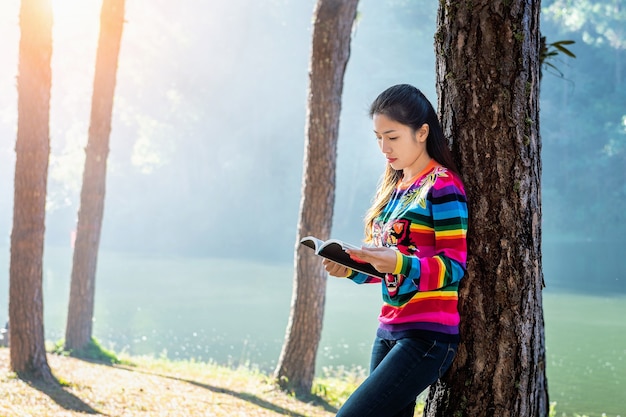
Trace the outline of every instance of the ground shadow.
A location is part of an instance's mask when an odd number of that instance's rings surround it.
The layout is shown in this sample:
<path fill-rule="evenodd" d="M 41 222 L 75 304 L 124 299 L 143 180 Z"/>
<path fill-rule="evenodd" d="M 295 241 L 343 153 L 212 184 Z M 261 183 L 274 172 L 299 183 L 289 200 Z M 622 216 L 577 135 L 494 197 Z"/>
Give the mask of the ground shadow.
<path fill-rule="evenodd" d="M 44 381 L 38 378 L 31 378 L 27 376 L 19 378 L 26 382 L 27 382 L 30 386 L 45 394 L 61 407 L 67 410 L 90 414 L 102 414 L 80 399 L 80 398 L 69 392 L 57 381 Z"/>
<path fill-rule="evenodd" d="M 307 416 L 277 405 L 251 394 L 240 392 L 195 381 L 157 373 L 148 372 L 123 366 L 117 368 L 133 372 L 137 372 L 149 375 L 153 375 L 191 384 L 208 390 L 215 393 L 224 394 L 243 400 L 262 408 L 284 415 L 295 417 L 305 417 Z M 329 404 L 321 398 L 312 395 L 305 398 L 301 397 L 296 397 L 302 401 L 306 401 L 322 407 L 326 411 L 336 413 L 337 409 Z"/>

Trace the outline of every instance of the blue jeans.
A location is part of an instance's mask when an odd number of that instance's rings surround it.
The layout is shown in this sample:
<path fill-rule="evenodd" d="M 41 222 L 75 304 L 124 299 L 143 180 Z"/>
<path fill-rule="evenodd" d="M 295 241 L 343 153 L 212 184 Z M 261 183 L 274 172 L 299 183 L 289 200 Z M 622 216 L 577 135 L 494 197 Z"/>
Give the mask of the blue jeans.
<path fill-rule="evenodd" d="M 430 385 L 439 379 L 450 366 L 456 354 L 458 344 L 438 341 L 425 338 L 414 337 L 397 340 L 388 340 L 377 337 L 374 343 L 372 351 L 370 375 L 355 391 L 348 399 L 337 413 L 336 417 L 408 417 L 414 415 L 416 397 Z"/>

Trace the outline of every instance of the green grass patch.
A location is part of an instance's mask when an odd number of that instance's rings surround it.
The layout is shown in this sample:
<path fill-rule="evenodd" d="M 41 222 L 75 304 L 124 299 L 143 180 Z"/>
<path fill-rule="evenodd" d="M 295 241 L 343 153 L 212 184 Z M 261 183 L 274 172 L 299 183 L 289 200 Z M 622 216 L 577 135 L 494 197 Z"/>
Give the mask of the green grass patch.
<path fill-rule="evenodd" d="M 89 343 L 84 348 L 73 350 L 65 350 L 65 340 L 60 340 L 55 343 L 51 350 L 52 353 L 62 355 L 69 356 L 77 358 L 111 365 L 118 364 L 125 364 L 130 365 L 130 363 L 125 363 L 112 351 L 102 347 L 98 340 L 92 337 Z"/>

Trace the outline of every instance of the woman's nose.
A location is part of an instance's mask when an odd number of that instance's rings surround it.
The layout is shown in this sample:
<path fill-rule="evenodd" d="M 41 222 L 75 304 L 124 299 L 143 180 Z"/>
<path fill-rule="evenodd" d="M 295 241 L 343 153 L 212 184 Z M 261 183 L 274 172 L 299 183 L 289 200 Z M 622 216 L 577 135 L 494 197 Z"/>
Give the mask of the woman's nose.
<path fill-rule="evenodd" d="M 380 146 L 381 152 L 385 154 L 389 154 L 391 152 L 391 148 L 389 145 L 388 141 L 382 139 L 379 144 Z"/>

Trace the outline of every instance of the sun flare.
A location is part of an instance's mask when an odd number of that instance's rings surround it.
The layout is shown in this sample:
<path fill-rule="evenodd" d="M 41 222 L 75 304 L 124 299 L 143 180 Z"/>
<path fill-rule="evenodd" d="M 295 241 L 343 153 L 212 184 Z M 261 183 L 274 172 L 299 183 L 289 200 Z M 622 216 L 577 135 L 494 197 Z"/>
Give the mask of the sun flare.
<path fill-rule="evenodd" d="M 99 15 L 101 4 L 101 0 L 51 0 L 55 28 L 63 32 L 67 29 L 73 30 L 77 27 L 87 26 L 93 27 L 97 27 L 99 22 Z"/>

